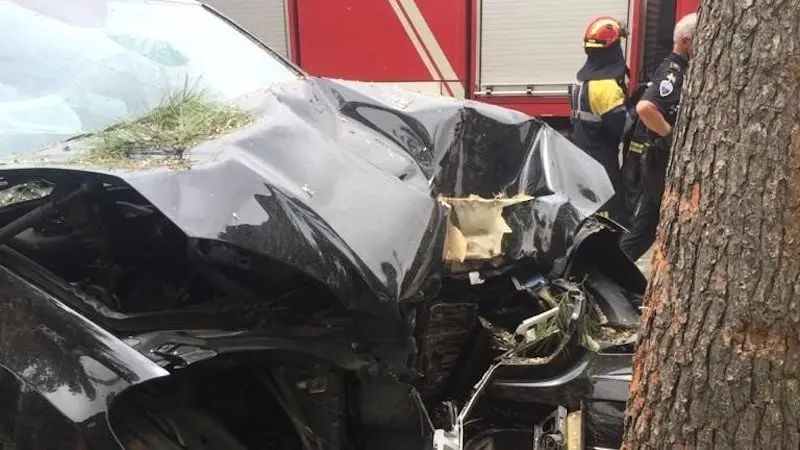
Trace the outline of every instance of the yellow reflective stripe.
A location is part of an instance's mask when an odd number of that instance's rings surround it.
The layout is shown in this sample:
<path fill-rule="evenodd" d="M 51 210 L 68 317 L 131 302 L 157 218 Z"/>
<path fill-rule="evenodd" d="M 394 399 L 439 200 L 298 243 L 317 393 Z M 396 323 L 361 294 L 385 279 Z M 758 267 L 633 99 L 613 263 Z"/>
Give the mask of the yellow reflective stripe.
<path fill-rule="evenodd" d="M 587 86 L 588 92 L 589 107 L 592 112 L 601 116 L 606 113 L 623 104 L 625 99 L 623 90 L 615 80 L 611 79 L 606 79 L 602 80 L 593 80 L 589 81 Z"/>
<path fill-rule="evenodd" d="M 630 151 L 639 154 L 643 154 L 645 147 L 642 143 L 636 142 L 631 142 L 629 148 Z"/>

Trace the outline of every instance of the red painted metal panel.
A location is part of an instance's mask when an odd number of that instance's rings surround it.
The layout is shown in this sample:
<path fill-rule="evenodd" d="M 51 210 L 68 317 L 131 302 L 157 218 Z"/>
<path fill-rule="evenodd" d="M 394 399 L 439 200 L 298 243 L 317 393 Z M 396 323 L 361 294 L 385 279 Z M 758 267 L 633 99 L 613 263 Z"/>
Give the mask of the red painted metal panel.
<path fill-rule="evenodd" d="M 640 70 L 642 63 L 642 42 L 644 37 L 642 27 L 644 10 L 643 5 L 644 0 L 631 0 L 631 4 L 630 8 L 632 9 L 631 16 L 632 16 L 630 34 L 631 39 L 629 60 L 628 64 L 630 69 L 630 82 L 631 86 L 635 86 L 639 82 Z"/>
<path fill-rule="evenodd" d="M 570 105 L 568 99 L 564 97 L 513 97 L 509 96 L 497 97 L 488 97 L 482 96 L 474 98 L 475 100 L 508 108 L 523 112 L 532 116 L 541 117 L 568 117 L 570 113 Z"/>
<path fill-rule="evenodd" d="M 344 1 L 296 0 L 298 5 L 297 12 L 297 24 L 302 31 L 299 35 L 299 50 L 302 67 L 312 75 L 368 81 L 428 81 L 432 78 L 387 0 L 354 0 Z"/>
<path fill-rule="evenodd" d="M 468 73 L 465 81 L 466 97 L 471 99 L 478 86 L 479 71 L 478 73 L 479 49 L 478 40 L 480 31 L 479 24 L 479 18 L 480 0 L 471 0 L 468 12 L 469 19 L 468 30 L 469 34 L 468 39 L 469 50 L 468 65 Z"/>
<path fill-rule="evenodd" d="M 676 16 L 676 21 L 687 15 L 698 11 L 701 1 L 702 0 L 676 0 L 676 11 L 675 18 Z"/>
<path fill-rule="evenodd" d="M 287 35 L 287 41 L 289 49 L 289 57 L 291 61 L 298 65 L 301 65 L 300 58 L 299 26 L 298 17 L 298 0 L 286 0 L 287 16 L 287 27 L 286 31 Z"/>
<path fill-rule="evenodd" d="M 373 0 L 324 1 L 314 0 L 289 0 L 295 7 L 294 29 L 298 29 L 295 57 L 309 73 L 321 76 L 383 82 L 406 82 L 439 80 L 464 81 L 468 70 L 467 45 L 467 2 L 472 0 L 415 0 L 409 1 Z M 422 18 L 445 55 L 455 75 L 449 76 L 432 48 L 430 37 L 421 29 L 419 17 L 414 15 L 413 7 L 419 8 Z M 413 38 L 421 44 L 415 46 Z M 423 58 L 429 62 L 427 67 Z"/>
<path fill-rule="evenodd" d="M 414 2 L 420 10 L 432 32 L 447 57 L 459 80 L 465 80 L 468 69 L 467 60 L 468 34 L 467 3 L 473 0 L 415 0 Z M 378 2 L 387 0 L 372 0 Z"/>

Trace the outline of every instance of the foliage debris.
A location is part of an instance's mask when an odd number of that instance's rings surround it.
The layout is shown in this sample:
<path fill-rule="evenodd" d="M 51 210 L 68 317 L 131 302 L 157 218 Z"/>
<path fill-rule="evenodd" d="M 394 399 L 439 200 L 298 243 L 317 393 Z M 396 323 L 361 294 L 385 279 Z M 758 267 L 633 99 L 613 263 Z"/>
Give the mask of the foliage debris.
<path fill-rule="evenodd" d="M 50 194 L 52 190 L 52 186 L 37 182 L 29 182 L 10 187 L 0 192 L 0 207 L 7 206 L 12 204 L 19 203 L 44 197 Z"/>
<path fill-rule="evenodd" d="M 247 111 L 228 105 L 208 100 L 204 93 L 187 85 L 182 89 L 166 97 L 162 104 L 143 116 L 133 120 L 119 122 L 87 138 L 90 152 L 86 155 L 79 156 L 70 162 L 77 164 L 100 165 L 131 169 L 164 166 L 177 169 L 189 169 L 189 160 L 183 156 L 185 152 L 203 141 L 232 132 L 254 122 L 254 117 Z"/>

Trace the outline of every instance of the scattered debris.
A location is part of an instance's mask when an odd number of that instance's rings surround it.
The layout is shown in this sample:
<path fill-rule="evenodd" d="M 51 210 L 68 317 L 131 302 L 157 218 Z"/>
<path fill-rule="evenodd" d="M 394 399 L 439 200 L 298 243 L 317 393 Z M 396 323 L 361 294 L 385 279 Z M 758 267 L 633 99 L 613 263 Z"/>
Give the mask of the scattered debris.
<path fill-rule="evenodd" d="M 478 271 L 470 271 L 468 275 L 469 281 L 470 279 L 470 284 L 474 285 L 478 284 L 482 284 L 486 281 L 483 279 Z"/>
<path fill-rule="evenodd" d="M 496 326 L 483 317 L 479 317 L 479 322 L 484 329 L 492 335 L 496 350 L 506 352 L 514 348 L 517 344 L 513 334 L 505 329 Z"/>
<path fill-rule="evenodd" d="M 204 93 L 186 84 L 182 90 L 168 95 L 161 105 L 157 107 L 144 116 L 130 121 L 122 121 L 95 134 L 86 137 L 89 148 L 88 154 L 78 156 L 70 161 L 72 164 L 109 166 L 130 169 L 143 169 L 164 166 L 174 169 L 189 169 L 189 162 L 184 153 L 203 141 L 229 133 L 253 123 L 255 118 L 248 112 L 238 108 L 209 100 Z"/>
<path fill-rule="evenodd" d="M 2 191 L 0 191 L 0 207 L 44 197 L 48 196 L 52 191 L 52 187 L 46 184 L 33 181 L 13 186 Z"/>
<path fill-rule="evenodd" d="M 315 195 L 315 191 L 311 190 L 305 183 L 302 187 L 301 185 L 301 190 L 311 197 L 312 197 Z"/>

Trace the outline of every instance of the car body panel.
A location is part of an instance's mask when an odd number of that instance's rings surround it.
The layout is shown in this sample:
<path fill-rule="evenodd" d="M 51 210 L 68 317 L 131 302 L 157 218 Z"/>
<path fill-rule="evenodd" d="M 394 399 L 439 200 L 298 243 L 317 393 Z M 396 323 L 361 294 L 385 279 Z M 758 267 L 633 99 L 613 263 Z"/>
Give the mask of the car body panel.
<path fill-rule="evenodd" d="M 5 160 L 3 172 L 13 177 L 15 169 L 59 169 L 88 171 L 120 178 L 137 190 L 191 237 L 223 241 L 297 267 L 329 286 L 349 308 L 378 315 L 397 316 L 397 302 L 414 297 L 441 268 L 447 214 L 437 196 L 457 197 L 529 194 L 535 200 L 509 208 L 507 220 L 513 232 L 505 241 L 504 253 L 509 261 L 529 256 L 547 271 L 569 251 L 580 225 L 610 197 L 612 189 L 600 165 L 544 123 L 523 114 L 476 102 L 453 100 L 382 85 L 311 78 L 285 83 L 240 99 L 239 104 L 257 113 L 257 124 L 206 142 L 187 152 L 192 162 L 191 170 L 177 171 L 160 168 L 125 172 L 106 167 L 74 167 L 68 162 L 82 151 L 81 143 L 62 144 Z"/>
<path fill-rule="evenodd" d="M 23 383 L 25 395 L 38 394 L 62 416 L 80 429 L 89 448 L 105 449 L 114 447 L 116 441 L 108 425 L 108 409 L 114 397 L 130 386 L 152 379 L 168 375 L 167 371 L 157 365 L 110 333 L 100 328 L 30 281 L 4 267 L 9 262 L 4 254 L 0 259 L 0 364 Z M 35 417 L 18 417 L 17 421 L 37 420 Z"/>

